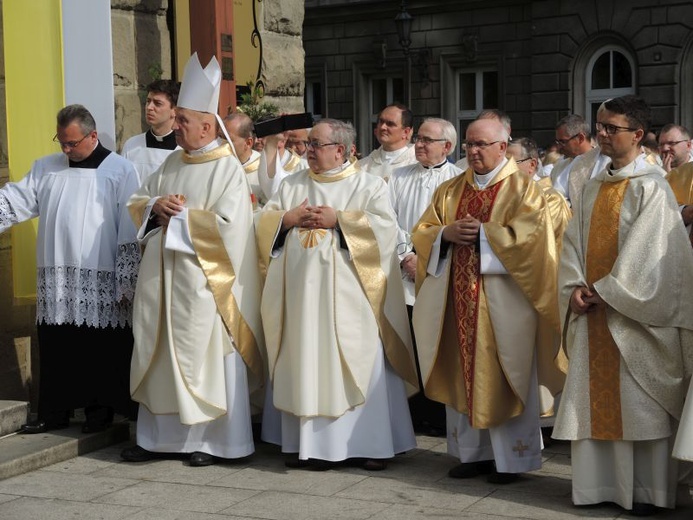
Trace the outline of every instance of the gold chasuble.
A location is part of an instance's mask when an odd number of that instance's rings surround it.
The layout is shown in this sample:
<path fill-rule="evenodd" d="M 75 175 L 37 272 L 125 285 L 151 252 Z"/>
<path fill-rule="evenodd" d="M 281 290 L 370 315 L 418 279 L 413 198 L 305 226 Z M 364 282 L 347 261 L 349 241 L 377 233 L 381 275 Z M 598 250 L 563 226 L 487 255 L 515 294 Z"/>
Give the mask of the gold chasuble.
<path fill-rule="evenodd" d="M 173 194 L 184 195 L 188 229 L 195 254 L 166 247 L 167 229 L 155 226 L 140 238 L 144 248 L 134 302 L 134 325 L 135 347 L 131 367 L 131 395 L 154 414 L 179 414 L 181 423 L 190 425 L 214 420 L 227 412 L 224 357 L 236 349 L 247 366 L 251 390 L 260 386 L 265 375 L 264 342 L 260 320 L 260 278 L 253 230 L 251 197 L 245 173 L 225 142 L 210 152 L 193 155 L 180 151 L 172 153 L 131 198 L 128 207 L 137 227 L 142 225 L 154 198 Z"/>
<path fill-rule="evenodd" d="M 515 160 L 509 159 L 485 189 L 477 189 L 472 169 L 440 186 L 435 193 L 431 204 L 414 228 L 412 239 L 418 256 L 416 281 L 417 293 L 413 320 L 426 396 L 468 415 L 473 428 L 492 428 L 522 413 L 529 388 L 532 362 L 536 354 L 539 381 L 555 393 L 561 390 L 565 376 L 556 363 L 560 342 L 558 312 L 556 296 L 557 256 L 552 218 L 542 188 L 518 170 Z M 471 246 L 442 247 L 440 257 L 446 264 L 439 277 L 427 273 L 433 247 L 442 229 L 468 213 L 480 220 L 491 247 L 509 274 L 487 275 L 480 272 L 479 251 Z"/>
<path fill-rule="evenodd" d="M 679 205 L 689 205 L 693 203 L 693 162 L 688 162 L 670 171 L 666 178 L 674 194 Z"/>
<path fill-rule="evenodd" d="M 410 394 L 418 386 L 396 249 L 397 231 L 395 216 L 389 204 L 386 184 L 380 179 L 363 172 L 352 164 L 346 164 L 338 171 L 318 175 L 309 170 L 300 171 L 285 178 L 276 193 L 256 216 L 256 230 L 261 262 L 266 274 L 262 303 L 262 315 L 267 345 L 269 372 L 273 387 L 274 404 L 277 409 L 301 417 L 338 417 L 364 403 L 380 342 L 387 360 L 394 370 L 407 384 Z M 284 234 L 280 233 L 281 220 L 286 211 L 300 205 L 305 199 L 312 206 L 330 206 L 335 210 L 345 245 L 336 229 L 311 229 L 295 227 Z"/>
<path fill-rule="evenodd" d="M 565 233 L 559 272 L 559 302 L 564 323 L 565 348 L 570 361 L 568 374 L 553 432 L 554 438 L 570 440 L 638 441 L 664 439 L 673 434 L 672 419 L 679 419 L 693 363 L 693 258 L 676 201 L 659 167 L 650 165 L 643 154 L 632 163 L 611 173 L 607 168 L 585 185 L 579 205 L 572 207 L 575 213 Z M 569 301 L 576 287 L 593 287 L 606 304 L 580 316 L 570 312 Z"/>

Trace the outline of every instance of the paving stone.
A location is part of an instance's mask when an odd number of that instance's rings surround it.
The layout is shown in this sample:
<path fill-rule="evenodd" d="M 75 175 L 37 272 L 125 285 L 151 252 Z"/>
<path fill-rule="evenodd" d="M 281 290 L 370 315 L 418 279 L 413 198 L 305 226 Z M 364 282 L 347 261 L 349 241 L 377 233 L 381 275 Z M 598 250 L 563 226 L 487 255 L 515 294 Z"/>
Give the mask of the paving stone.
<path fill-rule="evenodd" d="M 39 470 L 0 481 L 0 493 L 12 495 L 46 498 L 56 498 L 79 501 L 88 501 L 124 488 L 137 484 L 136 480 L 120 478 L 94 477 L 89 475 L 69 474 Z"/>
<path fill-rule="evenodd" d="M 236 516 L 232 516 L 217 513 L 213 514 L 185 511 L 181 511 L 165 508 L 151 508 L 139 512 L 132 516 L 127 517 L 127 520 L 256 520 L 260 520 L 260 517 Z"/>
<path fill-rule="evenodd" d="M 285 468 L 282 461 L 281 466 L 271 467 L 251 467 L 223 477 L 214 481 L 212 485 L 234 488 L 308 494 L 306 495 L 331 496 L 369 477 L 365 475 L 348 474 L 338 469 L 325 472 L 317 472 Z"/>
<path fill-rule="evenodd" d="M 423 507 L 434 507 L 459 511 L 463 511 L 476 502 L 488 495 L 490 491 L 478 486 L 458 486 L 456 482 L 438 482 L 432 481 L 425 485 L 422 481 L 409 482 L 398 479 L 374 477 L 357 484 L 344 491 L 337 493 L 337 497 L 356 499 L 371 502 L 378 502 Z M 475 479 L 470 479 L 471 483 Z"/>
<path fill-rule="evenodd" d="M 0 518 L 11 520 L 35 520 L 40 519 L 61 520 L 73 520 L 77 519 L 92 520 L 117 520 L 131 517 L 132 513 L 137 513 L 137 508 L 118 505 L 108 505 L 57 499 L 46 499 L 25 497 L 9 502 L 0 504 Z"/>
<path fill-rule="evenodd" d="M 456 520 L 468 518 L 473 518 L 476 520 L 508 520 L 508 517 L 480 514 L 468 514 L 455 510 L 436 508 L 427 508 L 416 506 L 393 505 L 388 508 L 371 517 L 369 520 L 429 520 L 433 519 L 438 520 Z"/>
<path fill-rule="evenodd" d="M 322 520 L 326 519 L 337 520 L 355 520 L 368 519 L 386 508 L 387 504 L 382 504 L 332 497 L 321 497 L 296 494 L 275 492 L 270 491 L 261 493 L 222 512 L 226 514 L 261 518 L 271 520 Z"/>
<path fill-rule="evenodd" d="M 228 475 L 242 470 L 245 466 L 233 466 L 222 464 L 199 468 L 195 467 L 190 467 L 187 461 L 181 460 L 156 460 L 139 463 L 129 463 L 121 461 L 115 464 L 111 464 L 98 472 L 98 476 L 131 478 L 142 480 L 166 483 L 174 483 L 204 485 L 208 484 Z"/>
<path fill-rule="evenodd" d="M 214 513 L 221 511 L 238 502 L 247 500 L 258 493 L 253 491 L 195 485 L 142 481 L 133 486 L 116 491 L 100 498 L 97 502 L 112 504 L 118 504 L 145 507 L 165 507 L 176 510 L 195 512 Z M 206 468 L 194 468 L 203 470 Z"/>

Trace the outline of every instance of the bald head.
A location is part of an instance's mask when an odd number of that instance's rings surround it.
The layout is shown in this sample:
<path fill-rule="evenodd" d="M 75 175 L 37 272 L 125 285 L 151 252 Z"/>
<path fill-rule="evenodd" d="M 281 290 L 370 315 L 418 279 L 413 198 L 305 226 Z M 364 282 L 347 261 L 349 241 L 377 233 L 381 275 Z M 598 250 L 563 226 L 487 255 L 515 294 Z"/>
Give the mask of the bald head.
<path fill-rule="evenodd" d="M 501 123 L 493 119 L 482 119 L 472 122 L 468 127 L 466 133 L 466 147 L 468 163 L 477 174 L 485 175 L 493 170 L 502 162 L 505 157 L 509 135 L 507 131 Z"/>

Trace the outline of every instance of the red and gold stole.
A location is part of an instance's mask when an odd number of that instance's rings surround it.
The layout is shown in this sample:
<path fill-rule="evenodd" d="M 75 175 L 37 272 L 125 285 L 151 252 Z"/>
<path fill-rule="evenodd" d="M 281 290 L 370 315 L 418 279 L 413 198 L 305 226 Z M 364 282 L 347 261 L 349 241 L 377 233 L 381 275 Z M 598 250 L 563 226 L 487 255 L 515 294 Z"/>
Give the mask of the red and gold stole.
<path fill-rule="evenodd" d="M 606 310 L 606 306 L 600 306 L 588 314 L 589 368 L 591 425 L 591 438 L 603 440 L 618 440 L 623 438 L 620 393 L 620 352 L 608 328 Z M 588 284 L 592 284 L 610 273 L 618 255 L 618 239 L 621 207 L 628 184 L 628 179 L 619 182 L 602 184 L 593 207 L 586 256 L 586 272 Z"/>
<path fill-rule="evenodd" d="M 473 416 L 473 399 L 474 369 L 476 346 L 479 295 L 482 288 L 482 278 L 480 274 L 480 257 L 475 245 L 455 245 L 453 249 L 452 260 L 453 297 L 457 328 L 457 333 L 462 365 L 470 422 Z M 484 223 L 488 221 L 498 192 L 505 181 L 503 180 L 484 190 L 477 190 L 467 183 L 461 196 L 456 215 L 456 220 L 462 219 L 468 214 Z"/>

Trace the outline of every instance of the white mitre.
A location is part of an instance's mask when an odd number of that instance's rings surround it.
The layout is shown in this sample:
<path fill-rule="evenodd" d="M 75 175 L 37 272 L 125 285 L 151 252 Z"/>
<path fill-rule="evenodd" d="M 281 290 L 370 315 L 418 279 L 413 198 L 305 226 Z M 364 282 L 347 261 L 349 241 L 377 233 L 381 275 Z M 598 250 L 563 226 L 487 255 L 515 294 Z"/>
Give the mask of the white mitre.
<path fill-rule="evenodd" d="M 221 81 L 222 76 L 219 64 L 215 56 L 213 56 L 207 66 L 203 69 L 200 63 L 197 53 L 194 53 L 186 64 L 178 98 L 177 106 L 201 112 L 217 114 Z"/>
<path fill-rule="evenodd" d="M 219 115 L 218 110 L 222 73 L 217 58 L 213 55 L 207 66 L 203 70 L 196 51 L 188 61 L 185 67 L 176 106 L 196 111 L 214 114 L 221 130 L 229 144 L 233 147 L 231 140 Z"/>

